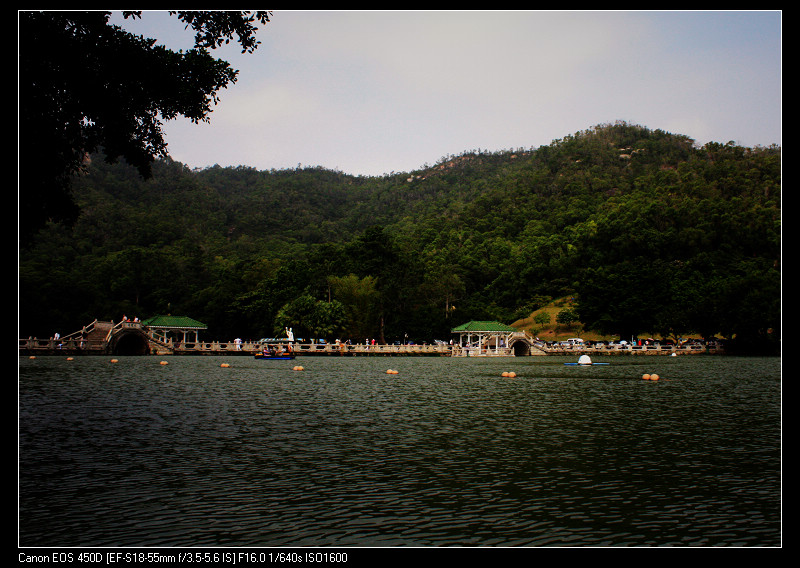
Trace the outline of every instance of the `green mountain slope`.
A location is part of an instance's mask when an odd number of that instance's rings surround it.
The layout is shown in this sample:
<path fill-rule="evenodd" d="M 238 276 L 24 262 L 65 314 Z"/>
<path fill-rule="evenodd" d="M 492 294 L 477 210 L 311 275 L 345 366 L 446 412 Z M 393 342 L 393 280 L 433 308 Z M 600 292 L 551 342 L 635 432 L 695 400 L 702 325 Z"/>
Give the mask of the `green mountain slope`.
<path fill-rule="evenodd" d="M 320 168 L 262 171 L 246 167 L 191 170 L 176 162 L 157 162 L 152 180 L 143 181 L 132 168 L 95 157 L 87 174 L 77 182 L 74 193 L 83 213 L 73 227 L 51 225 L 20 252 L 20 334 L 37 336 L 73 330 L 96 318 L 118 319 L 122 313 L 144 317 L 167 312 L 185 314 L 209 324 L 209 336 L 220 338 L 269 336 L 288 322 L 312 335 L 342 337 L 358 334 L 390 340 L 407 335 L 421 341 L 449 337 L 449 328 L 472 319 L 495 319 L 511 323 L 555 298 L 571 294 L 584 326 L 603 334 L 720 334 L 753 342 L 775 342 L 780 334 L 781 150 L 711 143 L 699 148 L 688 137 L 623 123 L 597 126 L 537 148 L 451 155 L 421 170 L 368 178 Z"/>

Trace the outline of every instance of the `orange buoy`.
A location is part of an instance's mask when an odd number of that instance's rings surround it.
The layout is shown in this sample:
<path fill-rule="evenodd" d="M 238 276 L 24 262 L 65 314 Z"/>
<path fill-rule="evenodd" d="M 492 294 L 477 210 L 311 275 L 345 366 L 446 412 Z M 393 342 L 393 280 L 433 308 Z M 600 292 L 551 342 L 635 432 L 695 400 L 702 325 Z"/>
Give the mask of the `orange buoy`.
<path fill-rule="evenodd" d="M 645 380 L 649 380 L 651 379 L 651 375 L 646 373 L 647 374 L 643 374 L 642 379 Z"/>
<path fill-rule="evenodd" d="M 75 359 L 72 357 L 67 357 L 66 361 L 67 360 L 68 361 L 72 361 Z"/>
<path fill-rule="evenodd" d="M 225 368 L 227 368 L 231 366 L 227 363 L 222 363 L 220 366 L 220 367 Z"/>
<path fill-rule="evenodd" d="M 510 376 L 508 375 L 510 374 L 506 371 L 504 371 L 501 376 L 506 377 Z"/>
<path fill-rule="evenodd" d="M 292 370 L 297 371 L 302 371 L 305 369 L 301 366 L 296 366 L 292 368 L 294 369 Z"/>
<path fill-rule="evenodd" d="M 110 362 L 113 363 L 117 363 L 118 361 L 118 359 L 111 359 Z"/>
<path fill-rule="evenodd" d="M 164 366 L 168 365 L 168 362 L 166 361 L 160 361 L 160 365 Z"/>
<path fill-rule="evenodd" d="M 399 371 L 391 369 L 388 369 L 386 372 L 386 374 L 399 374 Z"/>
<path fill-rule="evenodd" d="M 658 374 L 653 374 L 650 376 L 650 380 L 656 381 L 660 378 Z"/>

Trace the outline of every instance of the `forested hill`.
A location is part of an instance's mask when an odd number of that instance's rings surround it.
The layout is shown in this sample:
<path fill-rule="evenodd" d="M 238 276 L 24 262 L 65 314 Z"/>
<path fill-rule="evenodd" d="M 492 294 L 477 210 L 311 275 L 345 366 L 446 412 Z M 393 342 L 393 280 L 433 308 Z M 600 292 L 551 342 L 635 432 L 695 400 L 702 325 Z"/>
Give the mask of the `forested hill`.
<path fill-rule="evenodd" d="M 476 318 L 513 322 L 553 298 L 574 295 L 582 324 L 603 334 L 673 336 L 692 334 L 732 336 L 752 345 L 777 342 L 780 336 L 781 148 L 744 148 L 731 143 L 710 143 L 700 148 L 688 137 L 623 123 L 594 127 L 534 149 L 498 152 L 475 151 L 441 158 L 435 165 L 411 172 L 365 177 L 319 168 L 261 171 L 246 167 L 192 170 L 174 161 L 156 162 L 153 179 L 142 180 L 132 168 L 94 156 L 86 175 L 77 181 L 74 192 L 82 213 L 73 227 L 50 225 L 20 253 L 20 334 L 41 337 L 73 331 L 96 318 L 118 320 L 123 314 L 144 317 L 166 313 L 187 315 L 209 324 L 207 339 L 271 337 L 286 325 L 309 337 L 447 340 L 452 327 Z"/>

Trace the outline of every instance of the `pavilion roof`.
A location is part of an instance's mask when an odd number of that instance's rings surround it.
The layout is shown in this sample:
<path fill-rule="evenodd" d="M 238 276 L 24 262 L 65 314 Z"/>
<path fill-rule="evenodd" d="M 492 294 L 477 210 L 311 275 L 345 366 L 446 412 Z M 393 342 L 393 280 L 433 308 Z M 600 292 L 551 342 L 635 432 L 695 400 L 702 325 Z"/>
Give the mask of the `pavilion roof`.
<path fill-rule="evenodd" d="M 148 327 L 154 328 L 183 329 L 207 329 L 207 326 L 201 322 L 185 316 L 158 315 L 142 321 L 141 324 Z"/>
<path fill-rule="evenodd" d="M 451 330 L 452 333 L 469 332 L 515 332 L 517 329 L 496 321 L 471 321 L 456 327 Z"/>

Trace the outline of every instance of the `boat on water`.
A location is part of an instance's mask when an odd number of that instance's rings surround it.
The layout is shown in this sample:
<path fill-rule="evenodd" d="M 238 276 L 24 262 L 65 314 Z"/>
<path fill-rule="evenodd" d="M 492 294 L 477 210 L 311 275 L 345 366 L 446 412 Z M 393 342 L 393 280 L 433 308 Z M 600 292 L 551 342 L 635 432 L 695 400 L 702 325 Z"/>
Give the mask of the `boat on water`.
<path fill-rule="evenodd" d="M 258 353 L 253 354 L 255 359 L 272 360 L 292 360 L 296 358 L 290 343 L 294 342 L 294 337 L 290 329 L 287 328 L 288 343 L 286 339 L 272 338 L 262 338 L 259 342 L 262 346 Z"/>
<path fill-rule="evenodd" d="M 571 366 L 582 366 L 603 365 L 607 365 L 610 363 L 594 363 L 588 355 L 582 355 L 576 363 L 564 363 L 564 365 Z"/>
<path fill-rule="evenodd" d="M 255 359 L 276 360 L 291 360 L 295 359 L 295 354 L 282 354 L 278 355 L 262 354 L 255 354 L 254 357 Z"/>

